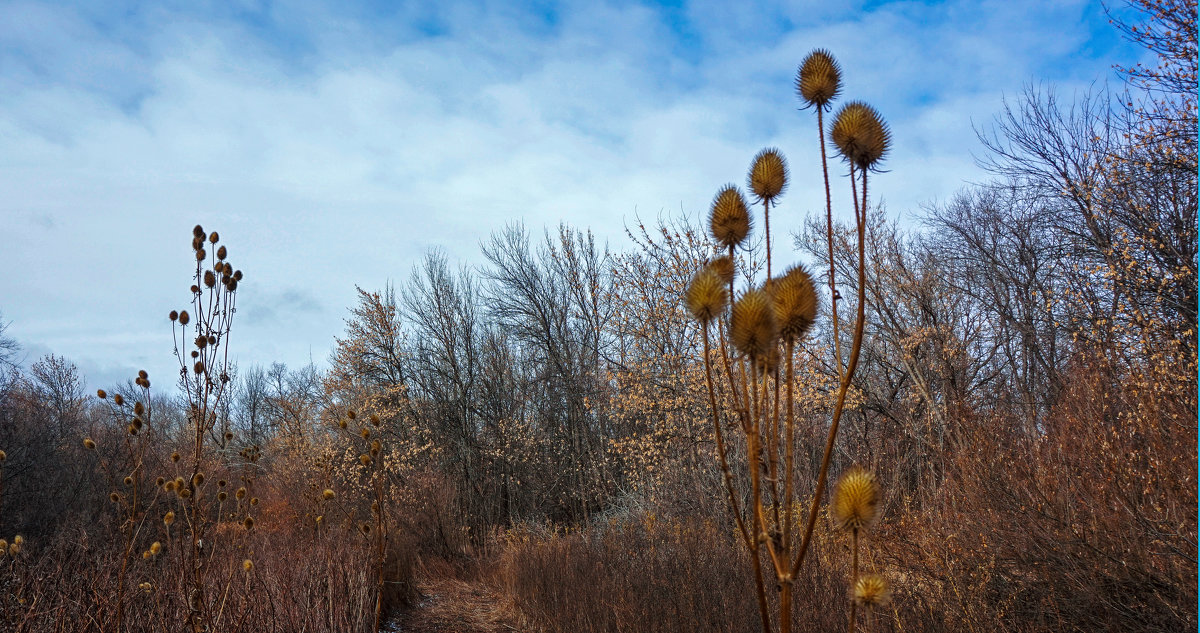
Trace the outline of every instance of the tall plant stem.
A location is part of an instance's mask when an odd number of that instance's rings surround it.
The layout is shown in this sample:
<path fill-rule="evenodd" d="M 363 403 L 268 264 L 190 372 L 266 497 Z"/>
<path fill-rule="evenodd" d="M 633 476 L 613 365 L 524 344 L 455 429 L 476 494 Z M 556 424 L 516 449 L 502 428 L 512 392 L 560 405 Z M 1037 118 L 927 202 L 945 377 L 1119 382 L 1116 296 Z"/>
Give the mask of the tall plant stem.
<path fill-rule="evenodd" d="M 853 551 L 852 558 L 852 575 L 851 584 L 852 590 L 857 584 L 859 573 L 859 530 L 857 527 L 853 529 L 852 536 L 853 543 L 852 547 Z M 857 602 L 852 599 L 851 603 L 849 633 L 854 633 L 856 622 L 856 612 Z"/>
<path fill-rule="evenodd" d="M 825 190 L 827 218 L 827 230 L 829 265 L 829 274 L 828 281 L 830 292 L 831 314 L 835 352 L 835 364 L 839 381 L 842 379 L 843 373 L 842 355 L 840 345 L 840 328 L 837 303 L 838 296 L 835 285 L 834 246 L 831 193 L 827 156 L 824 140 L 823 115 L 823 107 L 817 107 L 818 131 Z"/>

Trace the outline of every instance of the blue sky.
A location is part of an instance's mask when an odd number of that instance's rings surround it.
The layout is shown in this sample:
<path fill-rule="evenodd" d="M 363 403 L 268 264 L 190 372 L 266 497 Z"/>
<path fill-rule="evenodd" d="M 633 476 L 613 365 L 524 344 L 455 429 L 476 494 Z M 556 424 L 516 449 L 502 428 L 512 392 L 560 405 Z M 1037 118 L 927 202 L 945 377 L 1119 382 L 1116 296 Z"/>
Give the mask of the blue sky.
<path fill-rule="evenodd" d="M 431 3 L 247 2 L 0 2 L 0 261 L 0 311 L 31 361 L 49 352 L 77 362 L 93 387 L 113 383 L 145 367 L 163 388 L 175 372 L 166 313 L 188 299 L 190 229 L 196 222 L 221 233 L 235 264 L 245 272 L 232 348 L 241 363 L 323 363 L 359 286 L 373 290 L 403 279 L 428 248 L 442 248 L 453 258 L 477 263 L 479 241 L 511 220 L 523 220 L 534 232 L 562 221 L 592 229 L 615 249 L 625 248 L 624 223 L 680 212 L 699 217 L 721 184 L 742 181 L 750 160 L 761 147 L 777 146 L 789 159 L 794 179 L 772 224 L 794 225 L 818 207 L 816 131 L 810 112 L 799 112 L 791 84 L 798 62 L 814 47 L 828 48 L 844 66 L 845 98 L 868 100 L 890 121 L 895 143 L 885 173 L 872 188 L 901 219 L 985 176 L 972 162 L 980 148 L 971 125 L 985 125 L 1025 84 L 1045 82 L 1067 97 L 1098 82 L 1118 86 L 1111 64 L 1138 62 L 1143 53 L 1120 39 L 1097 2 L 1020 0 L 923 2 L 562 2 Z"/>

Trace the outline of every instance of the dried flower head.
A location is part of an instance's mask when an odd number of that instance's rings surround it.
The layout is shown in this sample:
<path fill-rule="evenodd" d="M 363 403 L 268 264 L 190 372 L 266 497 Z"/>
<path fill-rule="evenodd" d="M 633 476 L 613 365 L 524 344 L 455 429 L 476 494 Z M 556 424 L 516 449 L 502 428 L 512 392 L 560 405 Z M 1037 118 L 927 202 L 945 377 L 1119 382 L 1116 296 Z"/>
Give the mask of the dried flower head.
<path fill-rule="evenodd" d="M 195 255 L 197 262 L 202 261 L 206 258 L 207 254 L 205 249 L 201 248 L 196 251 Z"/>
<path fill-rule="evenodd" d="M 178 488 L 178 495 L 180 498 L 187 499 L 191 497 L 192 493 L 191 489 L 185 487 L 181 487 L 183 488 Z"/>
<path fill-rule="evenodd" d="M 841 529 L 865 529 L 873 522 L 877 515 L 879 488 L 876 478 L 872 473 L 858 466 L 852 466 L 838 481 L 833 500 L 833 516 L 836 523 Z"/>
<path fill-rule="evenodd" d="M 243 276 L 243 275 L 242 271 L 238 270 L 236 270 L 233 274 L 232 276 L 234 281 L 238 281 L 242 280 Z"/>
<path fill-rule="evenodd" d="M 217 232 L 212 232 L 209 236 L 209 242 L 214 244 L 218 242 L 219 240 L 219 236 Z"/>
<path fill-rule="evenodd" d="M 193 236 L 196 238 L 203 238 L 206 234 L 201 225 L 196 225 L 193 230 Z"/>
<path fill-rule="evenodd" d="M 245 497 L 247 493 L 246 488 L 240 487 L 235 493 L 236 499 L 240 500 Z"/>
<path fill-rule="evenodd" d="M 728 302 L 728 292 L 725 281 L 710 267 L 704 267 L 697 272 L 688 287 L 685 297 L 685 301 L 687 308 L 694 318 L 702 323 L 707 323 L 720 315 L 724 310 Z"/>
<path fill-rule="evenodd" d="M 243 569 L 246 573 L 252 571 L 253 567 L 253 562 L 249 559 L 245 559 L 242 564 Z"/>
<path fill-rule="evenodd" d="M 222 502 L 228 499 L 228 494 L 224 491 L 220 491 L 217 496 L 218 500 L 218 501 Z"/>
<path fill-rule="evenodd" d="M 205 480 L 205 475 L 201 472 L 197 472 L 193 477 L 192 482 L 195 487 L 199 487 L 202 486 Z"/>
<path fill-rule="evenodd" d="M 163 518 L 163 523 L 167 526 L 172 525 L 175 519 L 175 513 L 172 511 L 168 511 Z"/>
<path fill-rule="evenodd" d="M 205 271 L 204 276 L 204 285 L 208 288 L 213 288 L 216 284 L 216 277 L 212 271 Z"/>
<path fill-rule="evenodd" d="M 721 278 L 722 282 L 728 285 L 733 282 L 735 274 L 735 265 L 732 257 L 728 255 L 724 255 L 711 261 L 707 266 Z"/>
<path fill-rule="evenodd" d="M 167 480 L 163 486 L 164 491 L 169 493 L 175 491 L 177 486 L 175 480 Z"/>
<path fill-rule="evenodd" d="M 127 486 L 132 486 L 134 482 L 133 478 L 130 476 L 126 476 L 123 481 L 124 485 Z"/>
<path fill-rule="evenodd" d="M 231 431 L 227 431 L 224 435 L 224 440 L 229 441 L 233 439 L 234 435 Z"/>
<path fill-rule="evenodd" d="M 328 488 L 323 491 L 322 496 L 325 500 L 331 500 L 335 498 L 335 493 L 332 489 L 328 489 Z"/>
<path fill-rule="evenodd" d="M 8 544 L 5 539 L 0 538 L 0 556 L 3 556 L 7 552 Z"/>
<path fill-rule="evenodd" d="M 117 393 L 118 394 L 114 394 L 113 399 L 114 403 L 118 406 L 123 406 L 124 402 L 124 398 L 121 394 Z"/>
<path fill-rule="evenodd" d="M 101 399 L 107 399 L 107 394 L 105 390 L 104 389 L 101 389 L 97 390 L 97 397 Z"/>
<path fill-rule="evenodd" d="M 777 341 L 778 331 L 771 299 L 764 290 L 753 289 L 744 293 L 734 304 L 732 309 L 730 339 L 737 350 L 753 358 L 765 357 Z"/>
<path fill-rule="evenodd" d="M 109 494 L 110 501 L 115 503 L 120 501 L 120 496 L 117 492 L 113 492 Z"/>
<path fill-rule="evenodd" d="M 85 438 L 83 441 L 84 448 L 88 450 L 95 450 L 96 446 L 95 442 L 90 438 Z"/>
<path fill-rule="evenodd" d="M 847 161 L 863 169 L 873 169 L 887 152 L 890 146 L 891 138 L 890 131 L 877 111 L 872 107 L 860 101 L 845 104 L 835 117 L 831 133 L 831 141 Z"/>
<path fill-rule="evenodd" d="M 368 439 L 370 436 L 370 430 L 364 427 L 360 430 L 360 434 L 363 439 Z"/>
<path fill-rule="evenodd" d="M 808 54 L 802 62 L 798 70 L 795 85 L 797 93 L 806 108 L 814 106 L 828 110 L 830 104 L 839 94 L 841 87 L 841 70 L 839 65 L 830 53 L 823 49 L 816 49 Z"/>
<path fill-rule="evenodd" d="M 189 322 L 189 316 L 187 310 L 180 312 L 179 317 L 179 324 L 186 326 Z"/>
<path fill-rule="evenodd" d="M 6 453 L 2 450 L 0 450 L 0 462 L 1 462 L 5 461 L 7 457 Z"/>
<path fill-rule="evenodd" d="M 247 530 L 251 530 L 254 526 L 254 520 L 252 516 L 247 516 L 243 522 L 244 528 Z"/>
<path fill-rule="evenodd" d="M 788 178 L 788 168 L 782 155 L 776 148 L 767 148 L 759 152 L 754 159 L 748 175 L 748 186 L 758 201 L 772 201 L 781 194 L 786 187 Z"/>
<path fill-rule="evenodd" d="M 145 411 L 144 406 L 141 401 L 137 401 L 134 405 L 134 411 L 135 415 L 142 415 Z"/>
<path fill-rule="evenodd" d="M 151 546 L 149 551 L 150 551 L 152 555 L 156 555 L 160 553 L 162 549 L 161 543 L 156 541 Z"/>
<path fill-rule="evenodd" d="M 218 481 L 218 487 L 223 488 L 227 486 L 227 481 L 222 479 Z"/>
<path fill-rule="evenodd" d="M 223 260 L 227 257 L 227 250 L 224 245 L 219 247 L 217 251 L 217 255 L 218 259 Z"/>
<path fill-rule="evenodd" d="M 884 576 L 877 574 L 865 574 L 858 579 L 853 588 L 853 600 L 862 607 L 880 607 L 885 606 L 890 602 L 891 594 L 890 585 Z"/>
<path fill-rule="evenodd" d="M 194 366 L 194 372 L 197 374 L 203 374 L 205 367 L 203 361 L 197 361 Z"/>
<path fill-rule="evenodd" d="M 752 226 L 747 204 L 744 197 L 739 189 L 733 185 L 726 185 L 715 196 L 711 206 L 710 217 L 710 231 L 717 243 L 724 247 L 731 247 L 741 243 L 748 235 Z"/>
<path fill-rule="evenodd" d="M 250 500 L 250 506 L 254 506 L 258 505 L 259 501 L 260 500 L 256 497 L 252 497 Z"/>
<path fill-rule="evenodd" d="M 784 340 L 793 342 L 802 338 L 808 332 L 816 318 L 818 306 L 818 297 L 811 277 L 803 265 L 796 265 L 786 271 L 783 276 L 774 280 L 772 291 L 776 319 L 779 326 L 780 335 Z"/>
<path fill-rule="evenodd" d="M 171 454 L 170 458 L 172 462 L 178 462 L 180 459 L 180 454 L 176 451 Z"/>
<path fill-rule="evenodd" d="M 367 466 L 371 464 L 371 456 L 364 454 L 359 456 L 359 460 L 363 466 Z"/>
<path fill-rule="evenodd" d="M 164 486 L 166 482 L 165 478 L 160 476 L 156 480 L 156 486 L 158 487 L 162 487 Z"/>
<path fill-rule="evenodd" d="M 370 417 L 370 421 L 374 426 L 379 427 L 381 424 L 381 420 L 378 414 L 373 413 Z"/>
<path fill-rule="evenodd" d="M 351 420 L 357 419 L 356 418 L 356 413 L 353 409 L 349 409 L 348 411 L 347 409 L 347 417 Z"/>

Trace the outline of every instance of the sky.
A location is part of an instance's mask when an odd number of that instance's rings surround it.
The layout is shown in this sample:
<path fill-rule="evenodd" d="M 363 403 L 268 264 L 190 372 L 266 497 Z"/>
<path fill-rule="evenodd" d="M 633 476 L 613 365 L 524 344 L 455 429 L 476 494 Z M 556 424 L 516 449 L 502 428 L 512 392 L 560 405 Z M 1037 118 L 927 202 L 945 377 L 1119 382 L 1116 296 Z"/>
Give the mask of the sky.
<path fill-rule="evenodd" d="M 775 146 L 787 157 L 793 178 L 771 219 L 777 236 L 823 206 L 813 112 L 800 110 L 792 84 L 798 64 L 814 47 L 829 49 L 844 69 L 843 99 L 865 100 L 882 112 L 893 132 L 893 148 L 871 194 L 903 223 L 970 183 L 988 179 L 973 160 L 983 152 L 975 134 L 1028 85 L 1051 86 L 1066 98 L 1101 84 L 1120 85 L 1111 65 L 1141 61 L 1145 54 L 1120 38 L 1098 2 L 1029 0 L 722 2 L 280 2 L 248 0 L 50 3 L 0 1 L 0 268 L 0 312 L 27 365 L 52 352 L 76 363 L 91 389 L 120 383 L 146 368 L 158 388 L 170 388 L 177 370 L 167 312 L 188 307 L 192 226 L 219 231 L 235 266 L 243 270 L 230 353 L 241 364 L 324 364 L 360 287 L 371 291 L 404 281 L 429 249 L 440 249 L 456 262 L 480 263 L 479 242 L 516 220 L 536 235 L 563 222 L 591 230 L 614 250 L 628 248 L 623 227 L 667 216 L 705 217 L 712 195 L 727 182 L 741 184 L 757 150 Z M 790 240 L 775 238 L 776 260 L 790 261 Z"/>

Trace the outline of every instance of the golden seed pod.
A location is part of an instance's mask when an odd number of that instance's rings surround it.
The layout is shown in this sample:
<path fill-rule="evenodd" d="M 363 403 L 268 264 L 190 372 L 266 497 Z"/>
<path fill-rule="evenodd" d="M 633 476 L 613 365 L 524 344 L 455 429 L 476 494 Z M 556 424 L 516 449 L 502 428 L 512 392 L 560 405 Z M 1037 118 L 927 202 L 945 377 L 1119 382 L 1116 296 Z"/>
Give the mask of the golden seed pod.
<path fill-rule="evenodd" d="M 715 196 L 711 206 L 710 215 L 710 232 L 717 243 L 726 248 L 740 244 L 748 235 L 752 227 L 751 219 L 746 201 L 740 190 L 733 185 L 726 185 Z"/>
<path fill-rule="evenodd" d="M 737 350 L 753 358 L 765 357 L 776 344 L 778 331 L 771 299 L 764 290 L 753 289 L 744 293 L 734 304 L 732 310 L 730 339 Z"/>
<path fill-rule="evenodd" d="M 159 476 L 156 480 L 156 486 L 159 487 L 163 487 L 166 482 L 165 478 Z"/>
<path fill-rule="evenodd" d="M 831 138 L 834 145 L 847 161 L 863 169 L 870 169 L 876 166 L 887 152 L 891 142 L 891 133 L 879 114 L 874 108 L 862 102 L 856 101 L 844 105 L 836 116 L 832 127 Z"/>
<path fill-rule="evenodd" d="M 7 457 L 5 452 L 2 450 L 0 450 L 0 462 L 1 462 L 5 461 Z"/>
<path fill-rule="evenodd" d="M 193 230 L 193 237 L 203 239 L 206 233 L 200 225 L 196 225 Z"/>
<path fill-rule="evenodd" d="M 148 379 L 148 373 L 144 370 L 139 370 L 138 375 L 139 378 L 144 379 L 142 380 Z"/>
<path fill-rule="evenodd" d="M 344 420 L 338 420 L 338 425 L 340 429 L 346 429 L 347 427 L 347 422 Z"/>
<path fill-rule="evenodd" d="M 236 499 L 240 500 L 244 498 L 247 493 L 246 488 L 240 487 L 235 494 Z"/>
<path fill-rule="evenodd" d="M 179 489 L 185 487 L 187 481 L 181 476 L 177 476 L 174 481 L 176 488 Z"/>
<path fill-rule="evenodd" d="M 381 450 L 381 442 L 378 440 L 373 440 L 371 446 L 371 450 L 373 454 L 378 454 Z"/>
<path fill-rule="evenodd" d="M 359 458 L 360 461 L 363 466 L 368 466 L 371 462 L 371 457 L 365 454 L 361 454 Z"/>
<path fill-rule="evenodd" d="M 118 406 L 123 406 L 124 402 L 124 398 L 121 394 L 117 393 L 118 394 L 114 394 L 113 399 L 114 403 Z"/>
<path fill-rule="evenodd" d="M 232 274 L 233 278 L 235 281 L 239 281 L 243 278 L 243 274 L 241 270 L 237 270 Z"/>
<path fill-rule="evenodd" d="M 148 560 L 151 556 L 149 550 L 147 550 L 143 552 L 142 557 L 144 560 Z"/>
<path fill-rule="evenodd" d="M 244 528 L 247 530 L 251 530 L 254 526 L 254 520 L 252 516 L 247 516 L 243 522 Z"/>
<path fill-rule="evenodd" d="M 707 265 L 708 267 L 719 276 L 724 284 L 728 285 L 733 282 L 735 274 L 735 266 L 732 256 L 724 255 L 715 259 Z"/>
<path fill-rule="evenodd" d="M 326 488 L 323 492 L 322 495 L 325 500 L 331 500 L 335 498 L 335 492 L 331 489 Z"/>
<path fill-rule="evenodd" d="M 759 152 L 754 159 L 748 175 L 748 186 L 758 201 L 772 201 L 781 194 L 786 187 L 788 179 L 788 169 L 785 160 L 780 152 L 774 148 L 768 148 Z"/>
<path fill-rule="evenodd" d="M 845 529 L 865 529 L 873 522 L 877 515 L 879 488 L 876 478 L 872 473 L 858 466 L 853 466 L 843 474 L 838 482 L 833 499 L 833 517 L 838 527 Z"/>
<path fill-rule="evenodd" d="M 795 85 L 797 93 L 806 108 L 812 106 L 828 109 L 830 102 L 838 96 L 841 88 L 841 70 L 839 65 L 830 53 L 824 49 L 816 49 L 809 53 L 802 62 L 798 70 Z"/>
<path fill-rule="evenodd" d="M 728 292 L 725 281 L 709 267 L 705 267 L 697 272 L 689 285 L 685 295 L 685 302 L 688 310 L 696 320 L 706 324 L 720 315 L 724 310 L 728 302 Z"/>
<path fill-rule="evenodd" d="M 4 555 L 7 551 L 8 545 L 7 540 L 0 538 L 0 556 Z"/>
<path fill-rule="evenodd" d="M 101 399 L 107 399 L 107 393 L 104 389 L 100 389 L 98 390 L 97 391 L 97 397 Z"/>
<path fill-rule="evenodd" d="M 347 411 L 347 417 L 351 420 L 357 419 L 356 418 L 356 412 L 352 409 L 351 409 Z"/>
<path fill-rule="evenodd" d="M 85 438 L 83 441 L 84 448 L 88 450 L 95 450 L 96 446 L 95 442 L 90 438 Z"/>
<path fill-rule="evenodd" d="M 194 372 L 197 374 L 201 374 L 204 372 L 205 366 L 202 361 L 197 361 L 194 366 Z"/>
<path fill-rule="evenodd" d="M 258 505 L 259 501 L 260 500 L 256 497 L 252 497 L 250 500 L 250 506 L 254 506 Z"/>
<path fill-rule="evenodd" d="M 20 545 L 24 543 L 24 540 L 22 535 L 18 534 L 13 537 L 13 539 L 12 544 L 16 545 Z"/>
<path fill-rule="evenodd" d="M 815 320 L 818 308 L 818 297 L 812 278 L 802 265 L 796 265 L 786 271 L 782 277 L 773 280 L 772 291 L 776 320 L 779 326 L 780 335 L 783 340 L 794 342 L 801 339 L 809 330 Z"/>
<path fill-rule="evenodd" d="M 134 405 L 134 411 L 135 415 L 142 415 L 145 410 L 144 406 L 141 401 L 137 401 Z"/>
<path fill-rule="evenodd" d="M 160 553 L 162 548 L 161 543 L 156 541 L 151 546 L 149 551 L 150 551 L 152 555 L 156 555 Z"/>
<path fill-rule="evenodd" d="M 209 242 L 214 244 L 218 242 L 219 240 L 219 236 L 217 232 L 212 232 L 209 236 Z"/>
<path fill-rule="evenodd" d="M 250 572 L 253 568 L 253 562 L 249 559 L 245 559 L 242 564 L 243 570 L 246 572 Z"/>
<path fill-rule="evenodd" d="M 219 260 L 225 260 L 227 254 L 227 250 L 225 246 L 220 246 L 217 251 L 217 256 Z"/>
<path fill-rule="evenodd" d="M 204 276 L 204 285 L 208 288 L 213 288 L 216 284 L 216 277 L 212 271 L 205 271 Z"/>
<path fill-rule="evenodd" d="M 180 312 L 179 317 L 179 323 L 185 326 L 189 323 L 189 316 L 187 310 Z"/>
<path fill-rule="evenodd" d="M 176 451 L 171 454 L 170 458 L 172 462 L 178 462 L 180 459 L 180 454 Z"/>
<path fill-rule="evenodd" d="M 172 511 L 168 511 L 163 518 L 163 523 L 167 526 L 172 525 L 175 519 L 175 513 Z"/>
<path fill-rule="evenodd" d="M 19 554 L 21 550 L 21 543 L 15 540 L 8 547 L 8 552 L 11 556 L 15 556 Z"/>
<path fill-rule="evenodd" d="M 227 493 L 224 491 L 220 491 L 217 496 L 218 500 L 219 501 L 224 502 L 228 497 Z"/>
<path fill-rule="evenodd" d="M 371 530 L 371 526 L 367 523 L 363 523 L 361 526 L 361 531 L 365 534 L 369 534 Z"/>
<path fill-rule="evenodd" d="M 132 423 L 127 426 L 127 431 L 129 435 L 137 435 L 139 428 Z"/>
<path fill-rule="evenodd" d="M 110 501 L 115 503 L 120 501 L 120 496 L 117 492 L 113 492 L 109 494 Z"/>
<path fill-rule="evenodd" d="M 381 424 L 381 418 L 376 414 L 371 414 L 370 419 L 371 423 L 378 428 Z"/>
<path fill-rule="evenodd" d="M 198 487 L 202 486 L 205 480 L 205 475 L 201 472 L 197 472 L 193 477 L 192 482 L 195 487 Z"/>
<path fill-rule="evenodd" d="M 206 257 L 206 249 L 200 248 L 195 253 L 197 261 L 203 261 Z"/>
<path fill-rule="evenodd" d="M 178 495 L 180 498 L 187 499 L 192 496 L 192 491 L 188 488 L 182 487 L 178 489 Z"/>
<path fill-rule="evenodd" d="M 853 600 L 862 607 L 880 607 L 885 606 L 890 602 L 891 594 L 890 584 L 881 574 L 865 574 L 858 579 L 853 589 Z"/>
<path fill-rule="evenodd" d="M 223 488 L 227 485 L 227 481 L 222 479 L 218 481 L 218 487 Z"/>
<path fill-rule="evenodd" d="M 231 441 L 233 439 L 234 435 L 231 431 L 227 431 L 224 435 L 224 439 L 227 441 Z"/>
<path fill-rule="evenodd" d="M 164 491 L 168 492 L 174 492 L 176 488 L 176 483 L 173 479 L 165 482 L 163 486 Z"/>
<path fill-rule="evenodd" d="M 192 246 L 194 251 L 198 251 L 202 249 L 204 242 L 203 237 L 195 237 L 192 242 Z"/>
<path fill-rule="evenodd" d="M 134 482 L 133 478 L 130 476 L 126 476 L 123 481 L 124 485 L 128 486 L 132 486 Z"/>
<path fill-rule="evenodd" d="M 360 432 L 360 434 L 363 438 L 364 439 L 368 439 L 370 436 L 370 430 L 366 428 L 362 428 Z"/>

